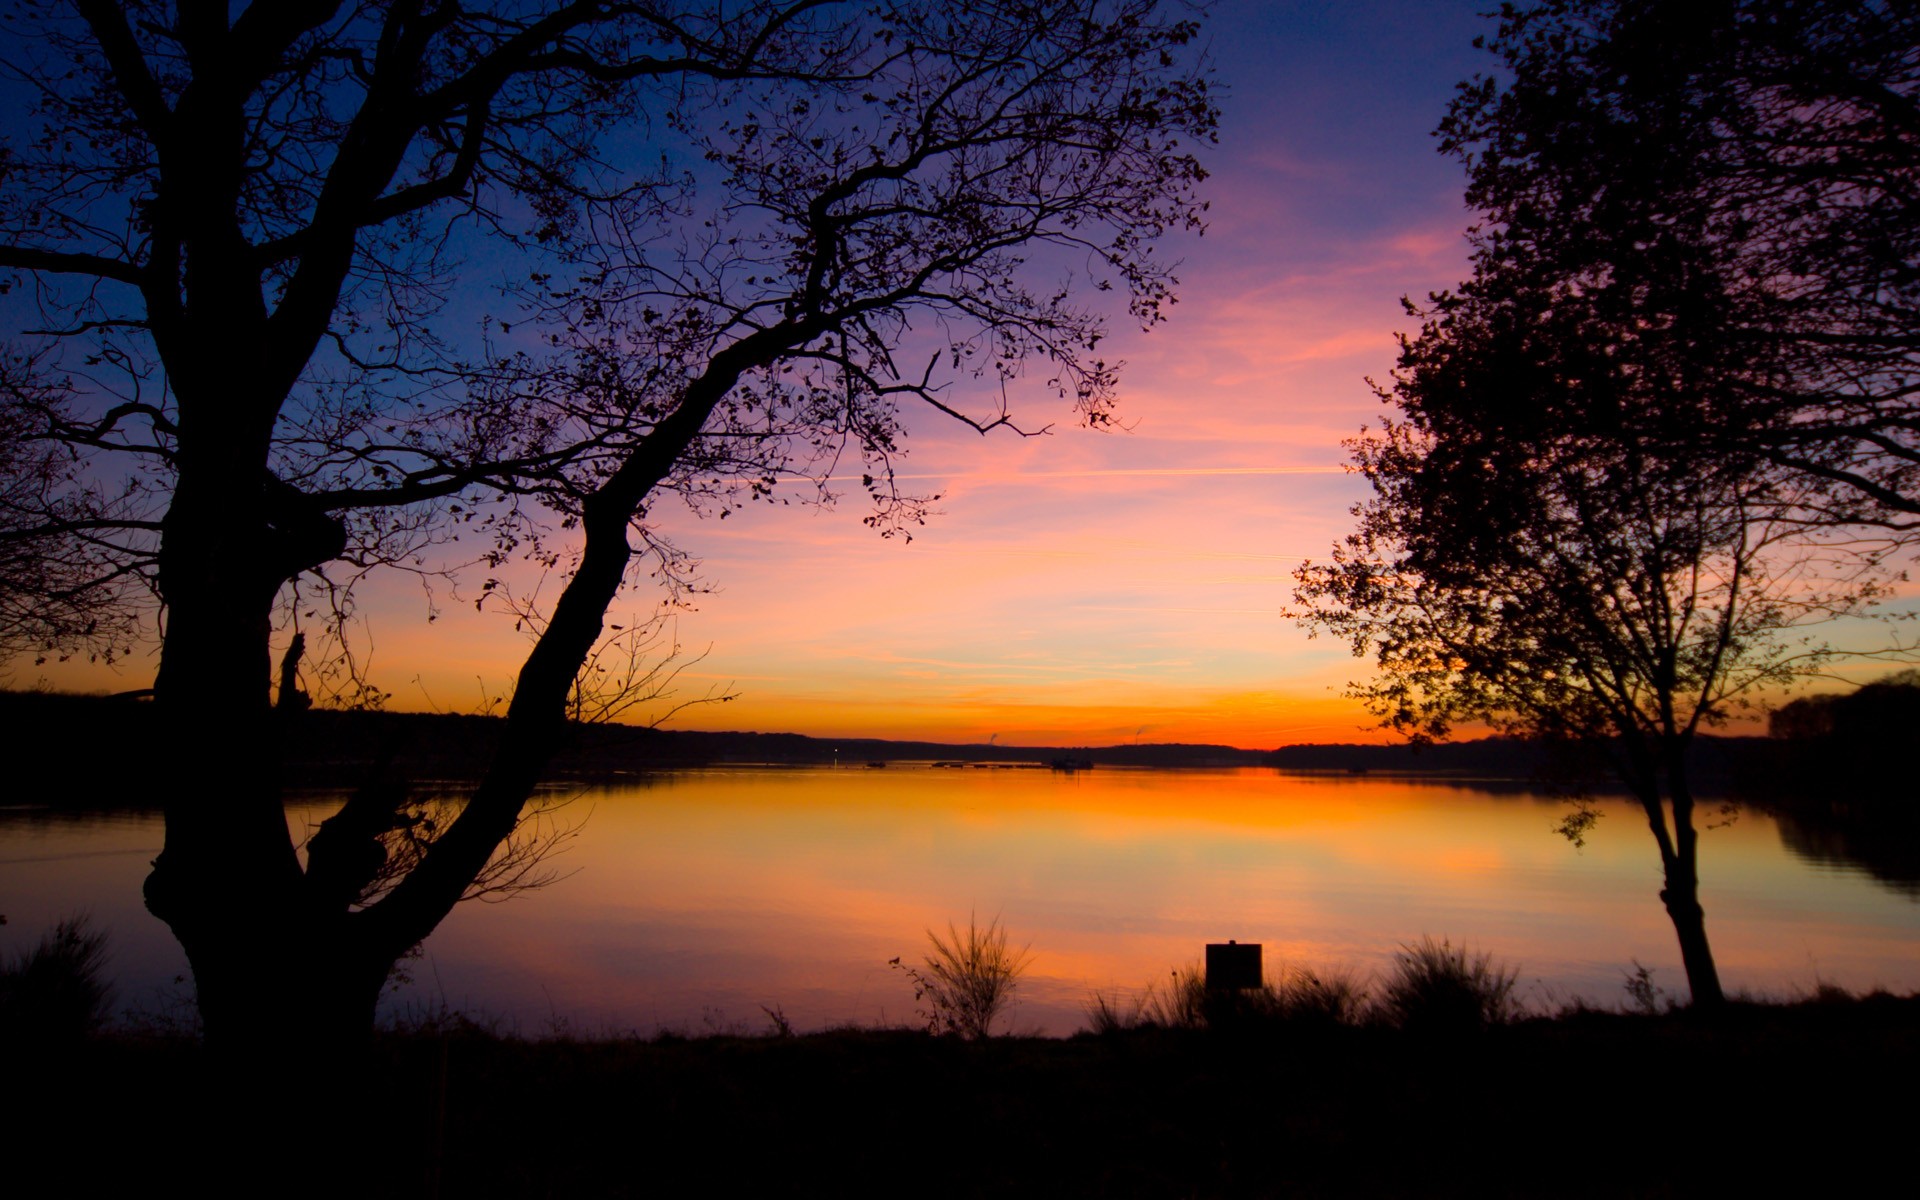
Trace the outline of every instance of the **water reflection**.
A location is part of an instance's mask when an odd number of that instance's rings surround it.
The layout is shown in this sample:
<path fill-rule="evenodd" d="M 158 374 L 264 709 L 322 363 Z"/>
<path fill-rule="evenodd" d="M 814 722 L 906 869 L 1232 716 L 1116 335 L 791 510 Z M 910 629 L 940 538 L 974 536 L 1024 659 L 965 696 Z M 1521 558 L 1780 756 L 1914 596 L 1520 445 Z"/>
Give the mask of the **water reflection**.
<path fill-rule="evenodd" d="M 896 765 L 885 770 L 711 769 L 582 794 L 559 818 L 586 824 L 553 862 L 565 879 L 505 904 L 464 904 L 432 939 L 388 1007 L 448 1004 L 481 1010 L 532 1034 L 557 1021 L 582 1029 L 765 1028 L 764 1007 L 779 1007 L 797 1027 L 912 1019 L 912 993 L 886 960 L 923 950 L 924 929 L 995 914 L 1034 955 L 1015 1014 L 1017 1026 L 1065 1034 L 1078 1026 L 1089 989 L 1138 987 L 1197 957 L 1206 941 L 1264 941 L 1269 965 L 1293 960 L 1378 970 L 1399 943 L 1426 933 L 1468 939 L 1516 963 L 1534 990 L 1614 1001 L 1632 959 L 1655 968 L 1655 982 L 1683 987 L 1670 924 L 1660 907 L 1658 853 L 1631 805 L 1602 799 L 1607 815 L 1581 852 L 1550 833 L 1560 806 L 1527 793 L 1362 776 L 1301 777 L 1260 770 L 945 771 Z M 1920 906 L 1850 867 L 1797 859 L 1771 817 L 1750 813 L 1703 837 L 1703 898 L 1722 973 L 1734 989 L 1786 990 L 1815 982 L 1920 989 Z M 56 818 L 0 815 L 0 935 L 16 947 L 64 913 L 88 907 L 113 931 L 123 996 L 165 987 L 182 968 L 177 950 L 139 904 L 139 882 L 161 836 L 155 815 Z M 288 809 L 295 829 L 317 824 L 335 801 L 318 796 Z"/>
<path fill-rule="evenodd" d="M 1799 857 L 1810 862 L 1843 870 L 1863 869 L 1883 884 L 1913 900 L 1920 900 L 1920 840 L 1910 819 L 1880 821 L 1857 819 L 1849 821 L 1822 820 L 1816 815 L 1781 811 L 1776 816 L 1783 844 Z"/>

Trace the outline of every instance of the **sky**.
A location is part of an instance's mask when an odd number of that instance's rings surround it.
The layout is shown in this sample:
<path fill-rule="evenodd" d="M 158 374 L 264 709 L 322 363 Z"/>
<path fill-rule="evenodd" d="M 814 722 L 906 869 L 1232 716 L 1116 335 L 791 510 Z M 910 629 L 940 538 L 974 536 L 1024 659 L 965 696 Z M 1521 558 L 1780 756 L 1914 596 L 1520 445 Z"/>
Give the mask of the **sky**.
<path fill-rule="evenodd" d="M 820 736 L 1064 745 L 1181 741 L 1268 747 L 1296 742 L 1387 740 L 1342 688 L 1368 668 L 1336 640 L 1311 638 L 1286 615 L 1298 563 L 1327 556 L 1365 487 L 1343 471 L 1343 442 L 1381 412 L 1366 379 L 1386 379 L 1408 319 L 1400 300 L 1455 285 L 1467 271 L 1461 166 L 1437 153 L 1431 134 L 1456 83 L 1492 65 L 1471 41 L 1490 27 L 1483 0 L 1328 4 L 1222 0 L 1204 35 L 1226 96 L 1219 145 L 1206 151 L 1211 224 L 1203 237 L 1175 239 L 1162 252 L 1182 258 L 1178 306 L 1149 334 L 1116 321 L 1111 356 L 1123 360 L 1120 432 L 1079 430 L 1064 412 L 1022 411 L 1029 423 L 1055 422 L 1050 437 L 982 436 L 930 413 L 912 416 L 903 469 L 912 485 L 944 497 L 909 544 L 865 528 L 858 488 L 832 508 L 752 506 L 722 522 L 660 508 L 662 531 L 697 559 L 710 590 L 675 618 L 672 633 L 690 659 L 674 692 L 639 717 L 712 693 L 732 699 L 681 709 L 670 727 L 791 731 Z M 414 579 L 393 578 L 362 585 L 358 639 L 363 666 L 394 708 L 469 712 L 506 693 L 526 642 L 509 619 L 442 589 L 433 608 Z M 70 669 L 49 679 L 59 686 L 120 690 L 147 684 L 153 660 L 136 657 L 111 675 Z M 615 622 L 647 613 L 655 597 L 641 588 Z"/>
<path fill-rule="evenodd" d="M 1381 408 L 1364 380 L 1388 374 L 1405 317 L 1399 299 L 1455 284 L 1466 268 L 1460 167 L 1437 153 L 1430 135 L 1455 85 L 1491 60 L 1471 46 L 1483 3 L 1232 3 L 1216 8 L 1206 38 L 1226 93 L 1219 144 L 1207 152 L 1210 228 L 1160 250 L 1183 259 L 1178 306 L 1150 334 L 1114 321 L 1125 432 L 1093 433 L 1038 405 L 1022 415 L 1056 427 L 1047 438 L 985 437 L 934 416 L 912 416 L 904 469 L 916 486 L 941 495 L 936 516 L 906 544 L 866 529 L 858 488 L 831 509 L 753 506 L 720 522 L 661 510 L 666 533 L 699 560 L 711 592 L 675 621 L 678 643 L 705 658 L 685 671 L 669 704 L 718 690 L 733 700 L 683 709 L 669 723 L 678 728 L 785 730 L 815 735 L 1070 745 L 1181 740 L 1264 747 L 1299 741 L 1376 740 L 1365 712 L 1340 692 L 1366 666 L 1329 638 L 1312 640 L 1285 615 L 1298 562 L 1328 553 L 1364 488 L 1344 472 L 1342 443 Z M 504 692 L 523 641 L 502 618 L 448 602 L 429 626 L 417 585 L 397 580 L 362 602 L 371 622 L 373 676 L 397 706 L 463 711 Z"/>

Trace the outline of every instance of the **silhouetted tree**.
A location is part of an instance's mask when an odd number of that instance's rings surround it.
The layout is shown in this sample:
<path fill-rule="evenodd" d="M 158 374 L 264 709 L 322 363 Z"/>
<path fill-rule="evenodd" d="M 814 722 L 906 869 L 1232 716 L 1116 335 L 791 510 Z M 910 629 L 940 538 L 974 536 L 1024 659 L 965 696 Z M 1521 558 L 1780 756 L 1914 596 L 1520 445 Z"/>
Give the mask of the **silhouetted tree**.
<path fill-rule="evenodd" d="M 1013 424 L 1006 398 L 1035 360 L 1088 424 L 1104 423 L 1113 401 L 1114 369 L 1095 355 L 1104 320 L 1075 297 L 1117 286 L 1142 324 L 1156 322 L 1174 281 L 1153 242 L 1200 222 L 1193 143 L 1211 139 L 1215 114 L 1205 79 L 1180 61 L 1197 26 L 1153 0 L 639 3 L 569 0 L 467 6 L 411 0 L 230 4 L 79 1 L 26 9 L 7 26 L 9 60 L 37 91 L 38 131 L 8 146 L 0 208 L 0 268 L 30 285 L 54 340 L 85 347 L 97 412 L 72 444 L 131 459 L 161 519 L 126 529 L 129 553 L 151 553 L 166 618 L 154 706 L 168 741 L 166 840 L 146 896 L 187 949 L 210 1042 L 229 1048 L 362 1036 L 391 963 L 431 931 L 500 852 L 564 729 L 569 695 L 639 547 L 667 555 L 645 523 L 662 490 L 717 507 L 769 495 L 776 478 L 857 457 L 883 533 L 919 520 L 918 501 L 894 488 L 890 462 L 910 403 L 989 429 Z M 390 787 L 367 787 L 299 853 L 281 814 L 269 693 L 274 609 L 344 570 L 424 562 L 443 538 L 486 533 L 490 566 L 528 549 L 567 578 L 521 671 L 492 767 L 458 817 L 421 844 Z M 521 280 L 483 350 L 465 352 L 463 283 L 506 261 Z M 997 397 L 981 415 L 950 386 L 982 377 Z M 571 530 L 566 554 L 541 539 L 543 510 Z M 396 880 L 386 868 L 399 835 L 412 868 Z"/>
<path fill-rule="evenodd" d="M 1775 738 L 1793 740 L 1807 740 L 1831 733 L 1833 726 L 1834 704 L 1838 697 L 1831 694 L 1819 694 L 1796 698 L 1769 714 L 1769 735 Z"/>
<path fill-rule="evenodd" d="M 1856 748 L 1877 747 L 1891 757 L 1909 731 L 1920 726 L 1920 670 L 1906 669 L 1872 681 L 1849 693 L 1806 696 L 1788 702 L 1769 716 L 1769 734 L 1776 738 L 1805 740 L 1836 735 L 1846 738 Z"/>
<path fill-rule="evenodd" d="M 1920 670 L 1906 669 L 1875 680 L 1840 698 L 1835 705 L 1834 730 L 1853 740 L 1862 750 L 1872 747 L 1884 758 L 1893 758 L 1892 752 L 1914 728 L 1920 728 Z"/>
<path fill-rule="evenodd" d="M 1729 0 L 1686 6 L 1645 0 L 1550 0 L 1503 7 L 1491 45 L 1504 70 L 1463 85 L 1439 131 L 1443 148 L 1468 165 L 1468 201 L 1485 216 L 1470 233 L 1474 273 L 1457 292 L 1433 296 L 1387 396 L 1403 413 L 1353 448 L 1376 493 L 1334 564 L 1301 572 L 1311 622 L 1344 635 L 1382 671 L 1358 690 L 1389 725 L 1429 738 L 1466 719 L 1603 748 L 1643 806 L 1661 851 L 1669 910 L 1697 1003 L 1721 998 L 1697 897 L 1697 834 L 1685 761 L 1687 742 L 1755 690 L 1817 662 L 1819 648 L 1785 640 L 1790 629 L 1868 604 L 1886 556 L 1917 530 L 1913 323 L 1920 278 L 1920 211 L 1911 191 L 1920 143 L 1920 8 L 1835 1 Z"/>
<path fill-rule="evenodd" d="M 1664 876 L 1661 898 L 1674 923 L 1694 1003 L 1711 1007 L 1723 999 L 1699 900 L 1697 801 L 1686 769 L 1688 744 L 1763 688 L 1817 665 L 1824 652 L 1789 632 L 1833 616 L 1857 612 L 1878 593 L 1871 567 L 1845 560 L 1835 577 L 1827 548 L 1782 514 L 1795 508 L 1789 483 L 1703 450 L 1689 457 L 1657 450 L 1621 428 L 1563 428 L 1558 404 L 1616 413 L 1658 408 L 1671 424 L 1711 419 L 1719 398 L 1658 353 L 1659 343 L 1622 339 L 1611 319 L 1570 296 L 1544 312 L 1459 296 L 1441 298 L 1417 338 L 1406 339 L 1389 400 L 1401 409 L 1381 430 L 1349 444 L 1374 497 L 1354 510 L 1360 524 L 1326 565 L 1307 564 L 1297 574 L 1305 623 L 1343 637 L 1379 670 L 1353 690 L 1385 724 L 1417 739 L 1440 738 L 1459 722 L 1483 722 L 1502 732 L 1573 741 L 1599 753 L 1640 803 L 1659 849 Z"/>
<path fill-rule="evenodd" d="M 1777 742 L 1767 760 L 1770 770 L 1766 777 L 1749 783 L 1763 798 L 1807 816 L 1878 824 L 1890 835 L 1886 841 L 1911 842 L 1920 822 L 1920 811 L 1913 803 L 1906 738 L 1920 725 L 1920 671 L 1909 669 L 1876 679 L 1849 693 L 1811 695 L 1792 700 L 1769 715 L 1769 733 Z"/>
<path fill-rule="evenodd" d="M 1592 414 L 1577 396 L 1540 395 L 1568 423 L 1623 421 L 1636 437 L 1671 445 L 1706 437 L 1728 460 L 1762 458 L 1800 476 L 1798 519 L 1873 523 L 1909 541 L 1920 528 L 1920 338 L 1920 5 L 1862 0 L 1547 0 L 1504 7 L 1491 46 L 1503 70 L 1463 85 L 1439 131 L 1443 148 L 1467 163 L 1469 203 L 1483 213 L 1468 294 L 1543 310 L 1568 294 L 1612 322 L 1620 338 L 1659 341 L 1663 355 L 1713 391 L 1714 410 L 1675 421 L 1664 408 Z"/>

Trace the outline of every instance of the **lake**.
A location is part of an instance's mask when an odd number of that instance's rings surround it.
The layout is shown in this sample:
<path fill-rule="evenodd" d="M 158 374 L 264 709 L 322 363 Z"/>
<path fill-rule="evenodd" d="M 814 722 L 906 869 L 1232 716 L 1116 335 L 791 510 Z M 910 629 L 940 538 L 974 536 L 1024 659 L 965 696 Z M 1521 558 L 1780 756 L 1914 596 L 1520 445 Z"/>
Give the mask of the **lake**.
<path fill-rule="evenodd" d="M 706 768 L 625 785 L 560 791 L 550 822 L 575 831 L 549 860 L 561 878 L 501 903 L 464 903 L 428 942 L 384 1003 L 390 1015 L 451 1005 L 524 1033 L 768 1030 L 773 1008 L 798 1028 L 914 1021 L 912 985 L 887 960 L 924 954 L 927 930 L 997 918 L 1032 955 L 1012 1017 L 1016 1029 L 1066 1035 L 1080 1026 L 1092 990 L 1132 993 L 1198 961 L 1207 941 L 1263 942 L 1268 970 L 1288 963 L 1381 972 L 1399 945 L 1426 935 L 1463 940 L 1520 968 L 1523 993 L 1543 1004 L 1579 997 L 1615 1005 L 1635 961 L 1652 969 L 1654 985 L 1685 995 L 1653 839 L 1632 804 L 1612 798 L 1582 850 L 1552 833 L 1563 806 L 1508 784 L 1280 773 L 1270 769 L 1045 771 L 892 764 L 884 769 Z M 1920 991 L 1920 908 L 1913 885 L 1880 882 L 1860 868 L 1795 852 L 1772 817 L 1748 811 L 1702 835 L 1702 896 L 1709 934 L 1727 987 L 1788 996 L 1824 983 Z M 122 1008 L 164 1012 L 188 998 L 183 955 L 140 903 L 140 882 L 162 839 L 157 812 L 69 813 L 18 807 L 0 812 L 0 951 L 18 951 L 64 914 L 87 910 L 110 932 Z M 288 804 L 289 825 L 303 833 L 333 809 L 339 795 L 313 794 Z"/>

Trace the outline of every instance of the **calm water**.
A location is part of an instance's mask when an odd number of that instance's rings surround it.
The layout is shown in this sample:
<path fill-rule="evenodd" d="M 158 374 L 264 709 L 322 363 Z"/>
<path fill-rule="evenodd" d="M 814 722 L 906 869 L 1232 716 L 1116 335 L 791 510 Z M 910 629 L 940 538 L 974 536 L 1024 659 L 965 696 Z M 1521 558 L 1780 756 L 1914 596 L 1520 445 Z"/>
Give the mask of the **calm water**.
<path fill-rule="evenodd" d="M 1374 777 L 1307 778 L 1268 771 L 944 770 L 895 764 L 885 770 L 715 769 L 676 774 L 645 785 L 581 792 L 554 819 L 580 828 L 552 864 L 568 875 L 544 889 L 501 903 L 466 903 L 435 933 L 388 1007 L 455 1005 L 535 1035 L 563 1022 L 580 1031 L 766 1029 L 762 1007 L 779 1007 L 797 1028 L 913 1019 L 912 989 L 887 960 L 924 952 L 926 928 L 996 915 L 1033 954 L 1014 1017 L 1020 1029 L 1071 1033 L 1091 989 L 1136 990 L 1199 958 L 1206 941 L 1263 941 L 1268 960 L 1380 970 L 1400 943 L 1428 934 L 1466 940 L 1517 965 L 1533 996 L 1616 1002 L 1633 959 L 1654 969 L 1654 983 L 1684 992 L 1651 835 L 1629 805 L 1613 802 L 1583 851 L 1550 833 L 1561 806 L 1523 793 Z M 1920 990 L 1920 902 L 1856 869 L 1799 857 L 1769 817 L 1748 813 L 1702 838 L 1703 902 L 1723 977 L 1731 988 L 1785 993 L 1825 982 Z M 62 816 L 17 809 L 0 813 L 0 949 L 17 950 L 63 914 L 85 909 L 111 931 L 123 1005 L 160 1010 L 185 998 L 184 961 L 162 927 L 140 908 L 139 884 L 162 836 L 157 814 Z M 289 823 L 305 830 L 336 802 L 322 795 L 289 806 Z"/>

